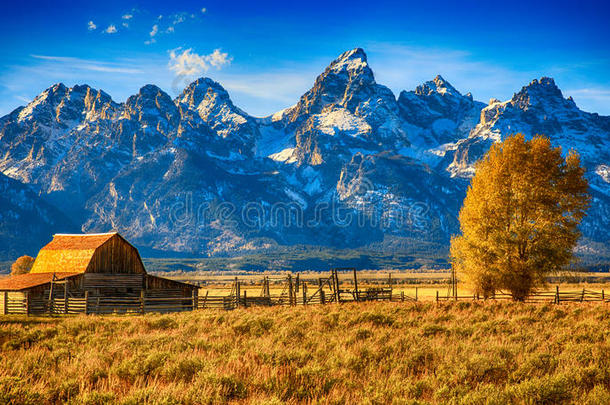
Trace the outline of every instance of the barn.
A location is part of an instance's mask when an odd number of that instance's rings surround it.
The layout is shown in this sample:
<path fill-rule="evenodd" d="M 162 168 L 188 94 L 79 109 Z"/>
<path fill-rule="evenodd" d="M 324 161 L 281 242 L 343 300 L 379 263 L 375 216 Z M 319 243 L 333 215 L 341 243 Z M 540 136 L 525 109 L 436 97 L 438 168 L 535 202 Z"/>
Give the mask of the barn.
<path fill-rule="evenodd" d="M 6 314 L 15 313 L 37 314 L 42 313 L 85 313 L 166 312 L 192 309 L 196 307 L 197 293 L 197 286 L 147 274 L 138 250 L 119 234 L 115 232 L 99 234 L 55 234 L 51 242 L 42 248 L 36 258 L 30 273 L 13 276 L 0 280 L 0 313 Z"/>

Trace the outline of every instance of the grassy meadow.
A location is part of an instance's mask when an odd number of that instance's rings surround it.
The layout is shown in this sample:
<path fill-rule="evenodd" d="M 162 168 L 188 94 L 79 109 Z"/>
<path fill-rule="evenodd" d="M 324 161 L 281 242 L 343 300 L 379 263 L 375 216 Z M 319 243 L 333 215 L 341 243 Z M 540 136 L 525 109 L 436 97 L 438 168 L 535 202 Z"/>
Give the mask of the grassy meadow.
<path fill-rule="evenodd" d="M 412 303 L 368 303 L 297 307 L 247 308 L 228 312 L 209 310 L 168 315 L 124 316 L 82 316 L 62 319 L 13 317 L 0 317 L 0 404 L 70 403 L 87 404 L 121 403 L 125 404 L 276 403 L 396 403 L 515 404 L 610 403 L 610 307 L 601 304 L 536 305 L 480 301 L 436 304 L 430 302 Z"/>

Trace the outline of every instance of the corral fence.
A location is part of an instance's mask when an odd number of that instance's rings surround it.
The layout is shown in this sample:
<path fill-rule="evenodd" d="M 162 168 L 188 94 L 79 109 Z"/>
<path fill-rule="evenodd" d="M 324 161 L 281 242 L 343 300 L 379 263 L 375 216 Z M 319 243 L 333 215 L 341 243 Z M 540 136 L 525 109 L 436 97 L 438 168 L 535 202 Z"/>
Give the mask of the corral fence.
<path fill-rule="evenodd" d="M 598 291 L 594 291 L 583 288 L 583 290 L 561 291 L 559 286 L 556 286 L 555 290 L 543 290 L 533 292 L 525 298 L 524 302 L 529 303 L 551 303 L 558 304 L 568 302 L 610 302 L 610 298 L 606 295 L 604 290 Z M 441 295 L 436 290 L 436 302 L 447 301 L 482 300 L 514 300 L 513 294 L 507 293 L 496 293 L 486 298 L 481 297 L 477 294 L 469 295 L 463 295 L 453 294 Z"/>
<path fill-rule="evenodd" d="M 196 294 L 192 297 L 174 296 L 164 296 L 146 295 L 144 291 L 139 296 L 91 296 L 86 292 L 84 297 L 74 297 L 68 296 L 61 298 L 49 298 L 31 297 L 27 291 L 19 297 L 14 297 L 4 292 L 2 311 L 4 315 L 18 314 L 35 315 L 65 315 L 88 314 L 140 314 L 154 312 L 176 312 L 194 310 L 193 302 L 196 302 Z"/>
<path fill-rule="evenodd" d="M 139 295 L 105 296 L 92 296 L 86 291 L 83 296 L 45 297 L 30 296 L 27 292 L 17 295 L 4 292 L 0 300 L 0 314 L 51 315 L 102 314 L 130 314 L 163 313 L 211 309 L 231 310 L 256 306 L 277 306 L 322 305 L 337 303 L 382 301 L 389 302 L 419 302 L 417 286 L 414 296 L 394 290 L 391 273 L 388 278 L 387 284 L 370 287 L 360 287 L 356 269 L 349 268 L 332 269 L 329 276 L 306 281 L 290 274 L 285 277 L 264 277 L 260 292 L 256 293 L 251 288 L 247 291 L 236 276 L 228 292 L 212 294 L 208 291 L 194 290 L 192 296 L 175 295 L 159 292 L 142 290 Z M 534 292 L 524 300 L 529 303 L 603 302 L 610 302 L 610 298 L 602 290 L 598 292 L 586 289 L 570 291 L 561 291 L 558 286 L 554 290 Z M 436 292 L 436 302 L 450 301 L 485 300 L 477 295 L 458 295 L 456 287 L 445 295 Z M 513 295 L 506 293 L 497 293 L 486 299 L 492 301 L 513 300 Z M 281 284 L 281 288 L 275 288 L 273 294 L 270 286 L 272 282 Z M 350 282 L 347 289 L 344 282 L 347 273 Z M 340 270 L 344 280 L 338 279 Z"/>
<path fill-rule="evenodd" d="M 279 280 L 268 277 L 263 278 L 260 294 L 254 295 L 246 290 L 242 290 L 243 285 L 236 277 L 232 285 L 229 295 L 211 295 L 207 292 L 197 298 L 195 305 L 197 309 L 211 308 L 234 309 L 240 307 L 263 306 L 286 306 L 309 305 L 322 305 L 336 303 L 375 301 L 406 302 L 418 300 L 416 288 L 415 296 L 409 296 L 403 292 L 397 293 L 393 290 L 391 275 L 388 281 L 388 286 L 359 288 L 356 268 L 337 268 L 332 270 L 329 277 L 320 277 L 313 283 L 302 280 L 298 274 L 294 278 L 291 274 L 281 279 L 283 287 L 279 293 L 271 293 L 270 282 Z M 353 276 L 351 287 L 345 288 L 338 277 L 340 271 Z"/>
<path fill-rule="evenodd" d="M 236 277 L 228 293 L 215 295 L 194 290 L 192 296 L 170 296 L 143 290 L 140 295 L 104 296 L 90 296 L 88 292 L 79 297 L 67 295 L 63 297 L 35 297 L 26 292 L 16 296 L 5 293 L 0 299 L 4 304 L 0 313 L 6 314 L 52 315 L 101 314 L 134 314 L 176 312 L 212 308 L 229 310 L 241 307 L 268 306 L 322 305 L 336 303 L 374 301 L 404 302 L 418 300 L 416 288 L 415 296 L 410 296 L 402 292 L 396 293 L 393 288 L 393 282 L 390 274 L 387 285 L 359 288 L 357 271 L 353 268 L 339 268 L 331 270 L 330 276 L 317 278 L 315 282 L 302 280 L 298 274 L 274 279 L 274 283 L 280 282 L 283 288 L 272 293 L 270 286 L 272 278 L 266 276 L 263 280 L 260 293 L 256 294 L 243 288 L 242 282 Z M 348 275 L 351 284 L 348 289 L 341 282 L 339 275 L 340 270 L 344 276 Z"/>

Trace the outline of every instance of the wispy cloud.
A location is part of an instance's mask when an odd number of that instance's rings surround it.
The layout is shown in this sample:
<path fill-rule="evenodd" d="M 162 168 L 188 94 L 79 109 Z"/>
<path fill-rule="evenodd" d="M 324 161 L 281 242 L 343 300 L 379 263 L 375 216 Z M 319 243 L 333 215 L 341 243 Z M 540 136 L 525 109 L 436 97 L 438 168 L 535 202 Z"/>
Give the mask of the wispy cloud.
<path fill-rule="evenodd" d="M 90 30 L 91 31 L 96 29 L 97 27 L 95 23 L 92 20 L 88 22 L 88 30 Z"/>
<path fill-rule="evenodd" d="M 180 52 L 180 48 L 169 51 L 170 60 L 168 64 L 169 69 L 174 72 L 178 76 L 194 76 L 208 71 L 212 67 L 220 69 L 231 62 L 232 58 L 226 53 L 221 52 L 219 49 L 215 49 L 212 53 L 205 55 L 200 55 L 194 52 L 190 48 Z"/>
<path fill-rule="evenodd" d="M 127 13 L 122 16 L 122 19 L 127 20 L 129 20 L 133 18 L 133 14 L 131 14 Z"/>
<path fill-rule="evenodd" d="M 201 13 L 205 14 L 207 12 L 207 8 L 206 7 L 202 7 L 204 8 L 201 8 Z"/>
<path fill-rule="evenodd" d="M 103 31 L 108 34 L 113 34 L 117 32 L 117 29 L 115 25 L 111 24 Z"/>
<path fill-rule="evenodd" d="M 585 88 L 567 89 L 563 91 L 565 96 L 572 96 L 577 105 L 589 111 L 596 112 L 605 112 L 610 104 L 610 88 L 606 87 L 589 87 Z"/>
<path fill-rule="evenodd" d="M 373 43 L 366 46 L 369 62 L 374 72 L 377 81 L 391 88 L 397 96 L 403 90 L 410 90 L 440 74 L 462 93 L 473 92 L 475 99 L 486 101 L 493 97 L 501 99 L 508 99 L 522 85 L 539 76 L 541 72 L 512 70 L 500 65 L 478 59 L 468 52 L 452 49 L 428 48 L 382 43 Z"/>
<path fill-rule="evenodd" d="M 142 73 L 141 69 L 127 67 L 114 63 L 70 57 L 59 56 L 37 55 L 33 54 L 32 57 L 36 59 L 54 62 L 69 65 L 73 68 L 92 71 L 103 72 L 108 72 L 130 74 Z"/>

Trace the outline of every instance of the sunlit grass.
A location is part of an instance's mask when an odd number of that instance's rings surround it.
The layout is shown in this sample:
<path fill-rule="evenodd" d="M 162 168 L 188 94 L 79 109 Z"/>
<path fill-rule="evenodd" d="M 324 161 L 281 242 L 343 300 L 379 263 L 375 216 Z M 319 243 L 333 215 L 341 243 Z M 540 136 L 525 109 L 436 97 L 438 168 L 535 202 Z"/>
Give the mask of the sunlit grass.
<path fill-rule="evenodd" d="M 3 318 L 0 330 L 0 403 L 211 403 L 244 401 L 254 403 L 311 402 L 338 403 L 610 403 L 610 310 L 603 304 L 537 305 L 506 303 L 459 302 L 439 305 L 428 303 L 411 304 L 383 303 L 241 309 L 229 312 L 205 311 L 178 314 L 123 317 L 84 316 L 64 319 Z"/>

